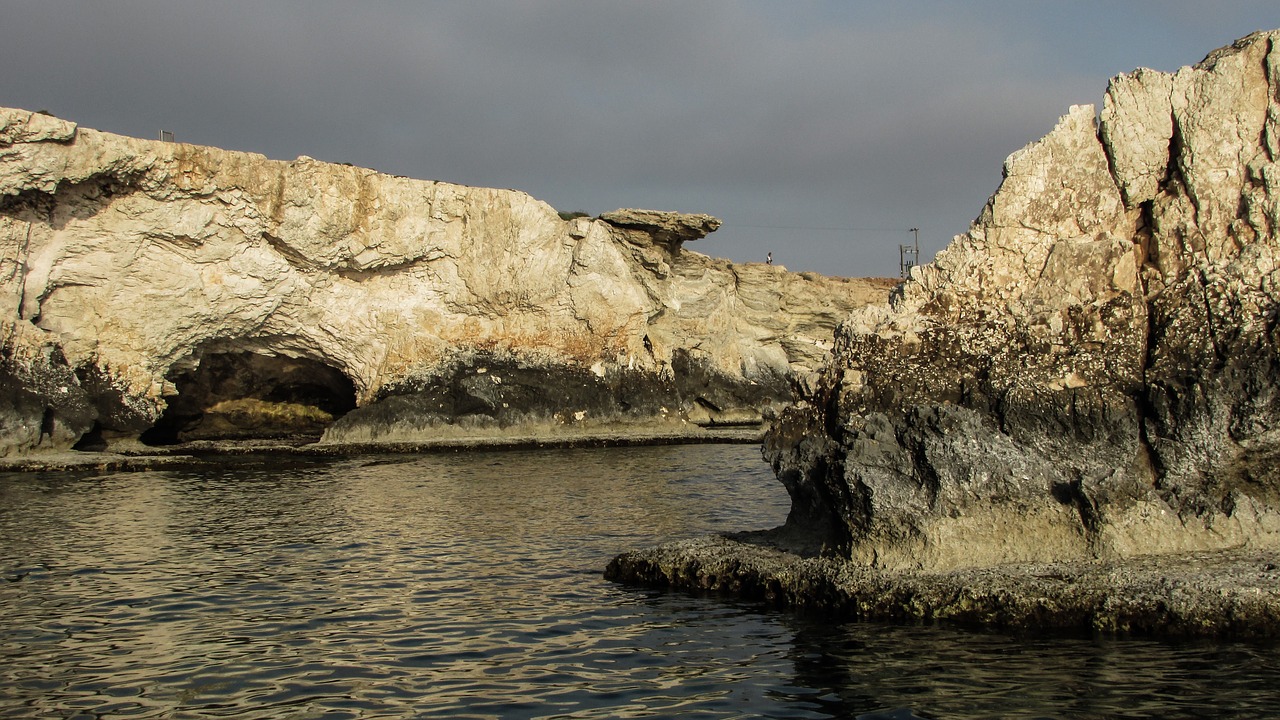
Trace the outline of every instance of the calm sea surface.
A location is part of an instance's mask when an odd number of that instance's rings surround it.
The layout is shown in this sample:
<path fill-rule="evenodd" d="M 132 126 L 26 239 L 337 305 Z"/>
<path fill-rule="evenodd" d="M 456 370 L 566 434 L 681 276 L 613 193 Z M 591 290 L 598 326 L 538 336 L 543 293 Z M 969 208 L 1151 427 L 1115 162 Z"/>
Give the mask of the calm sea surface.
<path fill-rule="evenodd" d="M 754 446 L 732 445 L 375 457 L 269 465 L 233 461 L 219 471 L 0 475 L 0 718 L 798 717 L 953 718 L 1034 717 L 1280 717 L 1280 655 L 1275 647 L 1225 643 L 1016 636 L 952 628 L 830 623 L 759 610 L 748 604 L 619 587 L 601 580 L 602 569 L 613 554 L 652 542 L 718 531 L 767 528 L 783 521 L 789 503 Z"/>

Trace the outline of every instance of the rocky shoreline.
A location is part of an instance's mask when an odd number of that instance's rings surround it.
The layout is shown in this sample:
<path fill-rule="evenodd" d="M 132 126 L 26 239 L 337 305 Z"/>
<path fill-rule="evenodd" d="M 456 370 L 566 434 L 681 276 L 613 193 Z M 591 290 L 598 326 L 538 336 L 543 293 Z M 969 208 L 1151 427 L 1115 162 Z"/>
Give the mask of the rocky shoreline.
<path fill-rule="evenodd" d="M 906 280 L 828 278 L 760 263 L 729 264 L 683 248 L 720 226 L 711 216 L 635 209 L 569 219 L 523 193 L 413 180 L 301 158 L 294 161 L 110 135 L 39 113 L 0 107 L 0 469 L 13 471 L 171 468 L 231 455 L 315 457 L 376 453 L 741 441 L 757 442 L 793 501 L 786 526 L 772 532 L 679 543 L 618 557 L 608 578 L 699 591 L 728 591 L 783 606 L 865 618 L 1198 635 L 1276 636 L 1280 544 L 1280 30 L 1252 34 L 1173 74 L 1140 69 L 1112 79 L 1101 108 L 1074 105 L 1049 134 L 1006 158 L 1003 181 L 970 229 Z"/>
<path fill-rule="evenodd" d="M 96 131 L 43 113 L 0 107 L 0 457 L 101 445 L 265 438 L 311 433 L 336 444 L 433 442 L 439 435 L 592 433 L 602 426 L 669 422 L 714 425 L 764 422 L 788 403 L 829 354 L 833 327 L 857 307 L 885 301 L 896 280 L 832 278 L 771 265 L 718 260 L 685 248 L 720 227 L 717 217 L 633 208 L 568 219 L 526 193 L 399 177 L 303 157 L 289 161 L 189 144 L 143 140 Z"/>
<path fill-rule="evenodd" d="M 1080 628 L 1106 632 L 1255 637 L 1280 636 L 1280 472 L 1280 127 L 1280 31 L 1254 33 L 1173 74 L 1141 69 L 1111 79 L 1101 110 L 1074 105 L 1049 134 L 1006 158 L 1003 181 L 970 228 L 893 292 L 889 304 L 858 308 L 837 328 L 831 358 L 798 402 L 783 410 L 764 438 L 764 454 L 793 501 L 785 527 L 769 533 L 677 543 L 621 556 L 608 567 L 610 579 L 697 591 L 725 591 L 787 607 L 869 619 L 960 622 L 1030 629 Z"/>
<path fill-rule="evenodd" d="M 772 608 L 814 613 L 835 619 L 976 625 L 1022 631 L 1086 631 L 1121 634 L 1250 639 L 1280 638 L 1280 552 L 1273 550 L 1233 550 L 1146 556 L 1086 562 L 1023 563 L 933 571 L 877 568 L 838 558 L 791 553 L 748 534 L 737 538 L 711 537 L 679 541 L 619 555 L 610 562 L 604 576 L 611 581 L 702 594 L 725 594 L 760 602 Z"/>
<path fill-rule="evenodd" d="M 149 447 L 138 444 L 108 451 L 55 451 L 11 457 L 0 457 L 0 472 L 50 472 L 73 471 L 122 472 L 214 466 L 229 457 L 291 458 L 314 458 L 491 450 L 533 450 L 544 449 L 709 444 L 759 444 L 764 431 L 760 426 L 686 427 L 655 427 L 641 428 L 603 428 L 592 431 L 563 431 L 553 434 L 467 434 L 410 442 L 325 443 L 310 440 L 195 441 L 166 446 Z"/>

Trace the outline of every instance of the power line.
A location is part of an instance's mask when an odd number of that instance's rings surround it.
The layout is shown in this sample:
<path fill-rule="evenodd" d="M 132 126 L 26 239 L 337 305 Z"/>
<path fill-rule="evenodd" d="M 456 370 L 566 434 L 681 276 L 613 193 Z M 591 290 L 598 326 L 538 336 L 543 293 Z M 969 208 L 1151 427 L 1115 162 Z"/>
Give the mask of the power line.
<path fill-rule="evenodd" d="M 873 232 L 896 233 L 904 232 L 904 228 L 876 228 L 842 227 L 805 226 L 793 225 L 753 225 L 733 223 L 723 223 L 722 228 L 770 229 L 775 230 L 796 230 L 842 232 Z"/>

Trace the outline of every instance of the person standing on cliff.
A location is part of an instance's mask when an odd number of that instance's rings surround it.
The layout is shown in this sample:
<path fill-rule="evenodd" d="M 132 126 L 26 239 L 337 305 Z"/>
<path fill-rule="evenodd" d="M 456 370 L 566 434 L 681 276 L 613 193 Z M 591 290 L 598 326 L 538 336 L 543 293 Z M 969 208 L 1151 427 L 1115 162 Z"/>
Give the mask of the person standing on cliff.
<path fill-rule="evenodd" d="M 771 251 L 767 253 L 766 265 L 772 265 L 772 253 Z"/>

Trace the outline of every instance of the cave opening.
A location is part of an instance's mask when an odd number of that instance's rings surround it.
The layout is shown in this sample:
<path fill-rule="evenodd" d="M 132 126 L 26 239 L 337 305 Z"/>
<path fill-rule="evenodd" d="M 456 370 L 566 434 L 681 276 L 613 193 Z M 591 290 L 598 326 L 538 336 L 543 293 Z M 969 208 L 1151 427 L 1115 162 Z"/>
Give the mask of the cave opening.
<path fill-rule="evenodd" d="M 340 371 L 319 361 L 246 351 L 205 353 L 192 367 L 173 370 L 169 377 L 179 394 L 168 398 L 168 407 L 157 423 L 139 438 L 146 444 L 162 445 L 204 440 L 216 441 L 269 439 L 292 442 L 314 442 L 336 420 L 356 407 L 356 390 L 351 380 Z"/>

